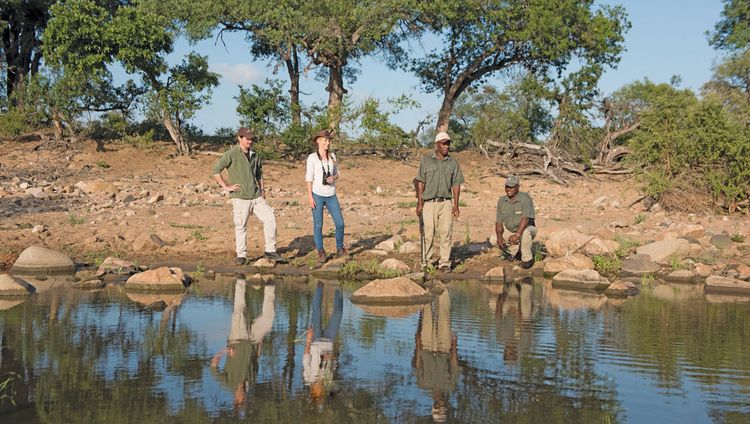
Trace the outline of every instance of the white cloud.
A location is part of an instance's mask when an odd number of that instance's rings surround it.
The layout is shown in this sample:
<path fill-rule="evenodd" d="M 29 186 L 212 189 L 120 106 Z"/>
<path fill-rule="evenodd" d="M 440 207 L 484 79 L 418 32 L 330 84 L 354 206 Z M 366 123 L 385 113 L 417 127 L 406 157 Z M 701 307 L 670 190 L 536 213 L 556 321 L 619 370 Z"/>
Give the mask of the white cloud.
<path fill-rule="evenodd" d="M 232 83 L 239 84 L 245 84 L 259 80 L 262 76 L 262 72 L 249 64 L 242 64 L 244 63 L 236 64 L 219 63 L 211 66 L 211 70 L 220 74 L 223 78 Z"/>

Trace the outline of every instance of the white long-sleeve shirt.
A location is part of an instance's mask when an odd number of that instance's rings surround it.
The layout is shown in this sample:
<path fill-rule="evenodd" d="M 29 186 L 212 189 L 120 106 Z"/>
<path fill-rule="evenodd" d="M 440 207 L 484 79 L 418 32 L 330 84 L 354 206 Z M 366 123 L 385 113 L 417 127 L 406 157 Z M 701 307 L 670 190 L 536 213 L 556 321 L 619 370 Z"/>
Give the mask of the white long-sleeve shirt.
<path fill-rule="evenodd" d="M 329 152 L 330 160 L 323 160 L 319 159 L 317 153 L 312 153 L 307 158 L 305 182 L 312 182 L 312 192 L 317 195 L 325 197 L 336 195 L 335 182 L 325 185 L 323 183 L 323 172 L 324 168 L 332 175 L 339 175 L 339 170 L 335 155 Z"/>

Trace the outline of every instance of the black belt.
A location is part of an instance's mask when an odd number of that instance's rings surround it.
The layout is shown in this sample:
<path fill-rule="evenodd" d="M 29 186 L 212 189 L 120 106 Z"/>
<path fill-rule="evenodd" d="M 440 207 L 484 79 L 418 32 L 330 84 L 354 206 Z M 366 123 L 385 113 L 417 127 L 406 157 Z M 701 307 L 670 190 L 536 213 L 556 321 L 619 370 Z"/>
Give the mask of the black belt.
<path fill-rule="evenodd" d="M 426 202 L 440 202 L 453 200 L 451 198 L 437 197 L 435 198 L 423 200 Z"/>

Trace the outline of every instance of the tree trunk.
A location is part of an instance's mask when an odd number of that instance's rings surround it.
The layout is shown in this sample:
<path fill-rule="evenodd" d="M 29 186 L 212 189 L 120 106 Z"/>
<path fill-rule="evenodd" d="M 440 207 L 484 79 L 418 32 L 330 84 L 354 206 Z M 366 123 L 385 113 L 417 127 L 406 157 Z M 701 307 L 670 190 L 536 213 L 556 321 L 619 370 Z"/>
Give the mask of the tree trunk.
<path fill-rule="evenodd" d="M 329 93 L 328 110 L 329 128 L 337 132 L 338 132 L 342 114 L 343 96 L 348 92 L 344 89 L 343 82 L 343 66 L 337 65 L 328 66 L 329 72 L 329 82 L 326 89 Z"/>
<path fill-rule="evenodd" d="M 296 50 L 296 46 L 292 45 L 290 55 L 285 58 L 285 62 L 289 76 L 290 82 L 290 100 L 291 118 L 292 124 L 297 126 L 301 125 L 301 109 L 299 97 L 300 93 L 300 84 L 299 80 L 300 76 L 298 55 Z"/>
<path fill-rule="evenodd" d="M 185 138 L 183 134 L 179 125 L 179 118 L 177 118 L 177 122 L 174 122 L 172 118 L 168 112 L 163 111 L 163 123 L 176 145 L 176 150 L 178 155 L 189 155 L 191 152 L 190 146 L 188 142 Z"/>
<path fill-rule="evenodd" d="M 61 121 L 61 117 L 58 111 L 54 110 L 51 115 L 53 125 L 54 133 L 54 137 L 56 142 L 61 142 L 63 137 L 63 125 Z"/>
<path fill-rule="evenodd" d="M 448 130 L 450 119 L 454 105 L 456 97 L 450 90 L 445 95 L 440 109 L 438 115 L 436 127 L 436 132 L 444 132 Z"/>

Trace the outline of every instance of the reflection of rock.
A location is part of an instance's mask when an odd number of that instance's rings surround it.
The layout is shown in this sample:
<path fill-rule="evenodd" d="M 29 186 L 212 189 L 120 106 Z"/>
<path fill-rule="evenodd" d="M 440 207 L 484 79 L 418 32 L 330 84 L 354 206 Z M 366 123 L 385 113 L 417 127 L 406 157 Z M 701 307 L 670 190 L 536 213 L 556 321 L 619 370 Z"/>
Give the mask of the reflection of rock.
<path fill-rule="evenodd" d="M 596 270 L 566 270 L 555 275 L 552 280 L 553 287 L 560 288 L 567 288 L 577 290 L 593 291 L 606 289 L 610 284 L 609 280 L 601 276 Z"/>
<path fill-rule="evenodd" d="M 424 307 L 420 304 L 415 304 L 411 305 L 356 305 L 368 314 L 376 316 L 395 318 L 404 318 L 412 315 L 420 311 Z"/>
<path fill-rule="evenodd" d="M 700 299 L 704 297 L 704 293 L 702 287 L 699 285 L 693 285 L 675 284 L 664 283 L 655 285 L 650 292 L 655 297 L 664 300 L 672 301 L 694 299 Z"/>
<path fill-rule="evenodd" d="M 0 275 L 0 296 L 23 296 L 35 293 L 35 288 L 27 282 L 10 274 L 5 273 Z"/>
<path fill-rule="evenodd" d="M 25 281 L 35 288 L 36 293 L 44 292 L 54 288 L 59 288 L 68 286 L 75 276 L 71 274 L 72 275 L 57 275 L 53 276 L 35 275 L 19 275 L 17 276 Z"/>
<path fill-rule="evenodd" d="M 638 294 L 639 290 L 633 283 L 626 281 L 619 280 L 613 283 L 609 286 L 605 292 L 605 296 L 613 298 L 619 298 L 631 296 Z"/>
<path fill-rule="evenodd" d="M 549 304 L 554 307 L 564 310 L 582 310 L 591 309 L 595 310 L 599 309 L 607 303 L 607 297 L 603 295 L 576 291 L 563 290 L 552 287 L 551 282 L 544 282 L 545 287 L 544 294 Z"/>
<path fill-rule="evenodd" d="M 190 278 L 179 268 L 175 268 L 163 267 L 135 274 L 128 279 L 125 284 L 125 289 L 158 290 L 183 290 L 185 286 L 189 284 Z"/>
<path fill-rule="evenodd" d="M 505 278 L 505 272 L 504 267 L 496 267 L 489 270 L 484 274 L 485 278 L 492 282 L 504 282 Z"/>
<path fill-rule="evenodd" d="M 706 301 L 709 303 L 750 303 L 750 296 L 731 295 L 711 294 L 706 294 Z"/>
<path fill-rule="evenodd" d="M 184 293 L 174 294 L 163 294 L 165 293 L 156 294 L 137 292 L 126 292 L 127 297 L 134 302 L 151 309 L 158 309 L 157 307 L 162 301 L 164 305 L 161 309 L 170 306 L 176 306 L 181 304 L 185 295 Z"/>
<path fill-rule="evenodd" d="M 12 272 L 18 274 L 26 274 L 35 275 L 42 274 L 75 273 L 75 264 L 71 258 L 66 254 L 55 250 L 40 246 L 30 246 L 21 253 L 11 269 Z"/>
<path fill-rule="evenodd" d="M 727 294 L 750 295 L 750 282 L 745 281 L 733 278 L 717 276 L 711 276 L 706 279 L 706 284 L 705 291 L 713 293 Z"/>
<path fill-rule="evenodd" d="M 402 304 L 425 303 L 430 301 L 431 297 L 425 289 L 406 277 L 395 277 L 397 278 L 375 280 L 371 282 L 354 292 L 351 297 L 351 301 L 355 303 L 381 303 Z"/>
<path fill-rule="evenodd" d="M 6 311 L 25 302 L 25 299 L 4 299 L 0 298 L 0 311 Z"/>
<path fill-rule="evenodd" d="M 80 281 L 72 283 L 72 286 L 76 288 L 83 289 L 83 290 L 98 289 L 103 288 L 106 284 L 102 280 L 98 279 L 89 279 Z"/>

